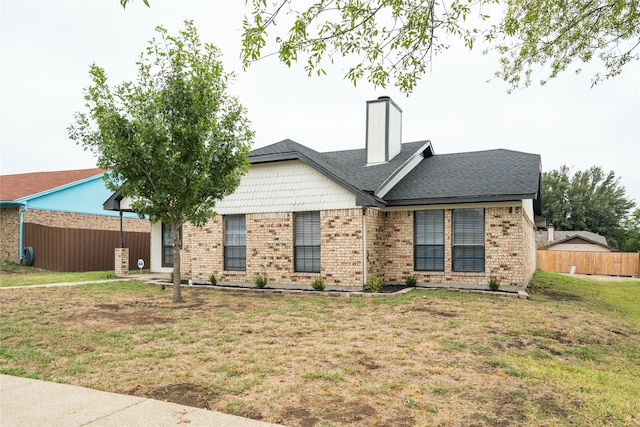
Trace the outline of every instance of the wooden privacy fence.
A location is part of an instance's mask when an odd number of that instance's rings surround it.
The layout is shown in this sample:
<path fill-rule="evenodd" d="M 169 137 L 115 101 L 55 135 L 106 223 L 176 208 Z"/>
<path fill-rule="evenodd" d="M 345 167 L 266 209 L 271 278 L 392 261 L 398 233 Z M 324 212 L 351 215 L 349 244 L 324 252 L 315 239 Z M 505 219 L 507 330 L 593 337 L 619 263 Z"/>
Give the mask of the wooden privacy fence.
<path fill-rule="evenodd" d="M 83 271 L 106 271 L 114 269 L 114 249 L 119 246 L 119 231 L 79 229 L 71 229 L 45 226 L 31 223 L 24 223 L 23 247 L 31 246 L 34 250 L 34 262 L 33 266 L 49 270 L 66 272 Z M 130 269 L 136 269 L 137 259 L 144 259 L 146 265 L 150 265 L 150 233 L 124 231 L 124 246 L 129 248 L 129 263 Z"/>
<path fill-rule="evenodd" d="M 640 253 L 602 252 L 549 251 L 547 250 L 538 250 L 538 268 L 541 270 L 562 273 L 569 273 L 572 267 L 576 266 L 576 273 L 581 274 L 614 275 L 615 276 L 636 276 L 640 275 Z"/>

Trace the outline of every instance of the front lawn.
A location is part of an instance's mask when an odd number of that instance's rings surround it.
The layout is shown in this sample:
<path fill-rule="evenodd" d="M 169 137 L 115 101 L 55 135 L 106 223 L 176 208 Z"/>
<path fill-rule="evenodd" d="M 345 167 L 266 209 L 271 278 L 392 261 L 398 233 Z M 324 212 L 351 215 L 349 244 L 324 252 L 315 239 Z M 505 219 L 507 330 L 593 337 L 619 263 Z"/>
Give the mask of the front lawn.
<path fill-rule="evenodd" d="M 337 426 L 346 425 L 385 426 L 630 425 L 640 425 L 640 311 L 640 280 L 596 281 L 539 272 L 535 276 L 529 300 L 453 292 L 417 290 L 395 298 L 337 298 L 312 295 L 277 295 L 218 291 L 185 287 L 183 293 L 185 304 L 171 304 L 171 291 L 130 281 L 65 288 L 4 289 L 0 325 L 0 373 L 82 385 L 96 389 L 152 397 L 293 426 Z"/>
<path fill-rule="evenodd" d="M 105 280 L 114 278 L 114 271 L 108 271 L 70 272 L 55 272 L 32 267 L 26 267 L 19 264 L 9 262 L 5 262 L 0 265 L 0 287 L 25 286 L 46 284 L 70 282 L 79 282 L 97 280 Z M 129 272 L 132 274 L 138 274 L 139 270 Z"/>

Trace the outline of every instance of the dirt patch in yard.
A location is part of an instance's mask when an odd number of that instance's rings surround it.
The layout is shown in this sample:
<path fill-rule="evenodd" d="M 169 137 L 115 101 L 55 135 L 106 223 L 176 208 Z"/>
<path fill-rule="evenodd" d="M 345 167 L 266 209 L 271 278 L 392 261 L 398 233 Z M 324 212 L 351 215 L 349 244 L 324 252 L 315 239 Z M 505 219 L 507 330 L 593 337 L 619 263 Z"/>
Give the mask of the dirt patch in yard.
<path fill-rule="evenodd" d="M 75 312 L 67 316 L 62 316 L 58 319 L 65 323 L 77 323 L 109 325 L 120 327 L 134 325 L 160 325 L 174 322 L 173 318 L 158 314 L 158 310 L 150 307 L 144 307 L 144 304 L 130 303 L 126 303 L 119 304 L 110 303 L 106 304 L 97 304 L 92 307 L 80 308 Z"/>
<path fill-rule="evenodd" d="M 593 382 L 582 392 L 568 373 L 570 369 L 591 369 L 595 359 L 604 370 L 608 359 L 600 345 L 624 350 L 611 358 L 616 373 L 637 362 L 629 348 L 637 346 L 637 331 L 610 318 L 586 311 L 577 299 L 560 301 L 526 300 L 418 290 L 397 298 L 338 298 L 285 294 L 269 295 L 190 288 L 182 290 L 186 303 L 172 304 L 170 292 L 151 287 L 141 288 L 122 283 L 81 288 L 16 289 L 3 295 L 0 363 L 4 370 L 99 389 L 178 403 L 291 426 L 481 426 L 597 424 L 605 419 L 593 420 L 594 406 L 588 406 L 591 398 L 598 409 L 606 392 Z M 630 426 L 638 420 L 634 412 L 623 413 L 609 403 L 608 410 Z M 567 366 L 560 376 L 555 370 Z"/>

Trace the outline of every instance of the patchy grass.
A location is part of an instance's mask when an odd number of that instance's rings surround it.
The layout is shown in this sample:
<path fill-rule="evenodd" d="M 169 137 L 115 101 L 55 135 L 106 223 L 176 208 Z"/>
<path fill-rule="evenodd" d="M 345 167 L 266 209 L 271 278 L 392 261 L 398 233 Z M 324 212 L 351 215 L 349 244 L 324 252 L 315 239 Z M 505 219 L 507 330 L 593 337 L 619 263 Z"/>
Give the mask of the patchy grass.
<path fill-rule="evenodd" d="M 115 278 L 113 271 L 68 272 L 55 272 L 32 267 L 26 267 L 20 264 L 9 262 L 5 262 L 0 265 L 0 287 L 25 286 L 46 284 L 72 282 L 79 282 L 97 280 L 107 280 Z M 131 270 L 129 274 L 139 274 L 140 270 Z M 143 272 L 149 272 L 149 270 L 143 270 Z"/>
<path fill-rule="evenodd" d="M 0 322 L 0 373 L 77 384 L 103 390 L 147 396 L 293 426 L 321 425 L 458 426 L 557 425 L 640 425 L 640 370 L 640 280 L 601 281 L 537 272 L 528 300 L 441 291 L 416 290 L 396 298 L 334 298 L 311 295 L 281 295 L 217 292 L 210 289 L 183 288 L 185 303 L 173 304 L 169 292 L 130 280 L 68 288 L 3 289 Z"/>

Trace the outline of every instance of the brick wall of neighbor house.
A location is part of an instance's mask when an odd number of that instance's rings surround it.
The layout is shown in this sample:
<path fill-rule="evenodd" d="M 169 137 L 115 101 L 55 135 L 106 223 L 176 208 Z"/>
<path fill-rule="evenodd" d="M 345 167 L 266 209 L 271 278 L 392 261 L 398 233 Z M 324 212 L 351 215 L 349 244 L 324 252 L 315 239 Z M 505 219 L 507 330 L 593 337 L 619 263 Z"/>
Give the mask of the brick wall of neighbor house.
<path fill-rule="evenodd" d="M 247 262 L 246 271 L 223 271 L 224 236 L 222 215 L 214 217 L 202 228 L 191 234 L 189 252 L 191 267 L 191 277 L 197 281 L 208 281 L 211 274 L 215 274 L 217 282 L 252 283 L 256 275 L 266 275 L 271 283 L 289 285 L 294 284 L 309 288 L 314 278 L 322 277 L 326 286 L 351 286 L 362 287 L 362 209 L 343 209 L 335 210 L 321 211 L 321 273 L 294 273 L 294 241 L 293 212 L 246 214 L 246 250 Z"/>
<path fill-rule="evenodd" d="M 19 208 L 6 208 L 4 209 L 0 209 L 0 259 L 17 262 L 20 260 L 19 247 Z"/>
<path fill-rule="evenodd" d="M 27 209 L 23 215 L 23 222 L 36 224 L 53 227 L 100 230 L 120 230 L 120 218 L 115 216 L 81 214 L 66 212 L 54 211 L 31 209 Z M 151 228 L 149 221 L 143 219 L 133 218 L 123 218 L 123 227 L 124 231 L 137 232 L 150 232 Z"/>

